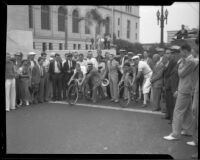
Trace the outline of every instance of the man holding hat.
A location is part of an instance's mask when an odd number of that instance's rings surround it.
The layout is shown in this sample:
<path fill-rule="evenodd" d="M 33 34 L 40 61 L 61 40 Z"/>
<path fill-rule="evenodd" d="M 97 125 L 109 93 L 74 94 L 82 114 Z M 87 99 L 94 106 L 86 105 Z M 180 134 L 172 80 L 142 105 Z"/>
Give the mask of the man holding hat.
<path fill-rule="evenodd" d="M 139 56 L 135 56 L 132 58 L 134 62 L 138 69 L 137 70 L 137 75 L 135 80 L 137 81 L 143 73 L 144 79 L 142 87 L 143 97 L 144 95 L 143 107 L 147 107 L 148 94 L 149 94 L 151 86 L 150 80 L 152 76 L 152 71 L 148 64 L 146 62 L 142 61 L 141 62 Z"/>

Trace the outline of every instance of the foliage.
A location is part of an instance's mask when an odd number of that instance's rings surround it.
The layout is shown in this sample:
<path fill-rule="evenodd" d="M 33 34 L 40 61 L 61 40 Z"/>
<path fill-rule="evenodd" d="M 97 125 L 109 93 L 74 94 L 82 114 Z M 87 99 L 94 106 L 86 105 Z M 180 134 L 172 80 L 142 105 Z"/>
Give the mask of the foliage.
<path fill-rule="evenodd" d="M 118 53 L 120 49 L 124 49 L 129 52 L 132 52 L 136 54 L 143 53 L 143 48 L 141 44 L 139 43 L 132 43 L 125 40 L 118 39 L 114 41 L 116 42 L 115 43 L 117 52 Z"/>

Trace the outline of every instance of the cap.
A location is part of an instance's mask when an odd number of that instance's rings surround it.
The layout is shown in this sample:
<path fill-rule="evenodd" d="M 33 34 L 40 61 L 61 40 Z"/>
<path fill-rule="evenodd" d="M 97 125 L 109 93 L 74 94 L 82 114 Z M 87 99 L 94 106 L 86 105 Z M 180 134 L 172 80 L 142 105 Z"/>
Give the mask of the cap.
<path fill-rule="evenodd" d="M 169 48 L 172 50 L 179 50 L 180 48 L 180 46 L 174 45 Z"/>
<path fill-rule="evenodd" d="M 133 55 L 132 60 L 139 59 L 139 56 L 137 55 L 135 56 L 134 57 Z"/>
<path fill-rule="evenodd" d="M 156 48 L 156 51 L 159 52 L 163 52 L 165 50 L 162 48 Z"/>
<path fill-rule="evenodd" d="M 17 52 L 13 55 L 17 56 L 21 56 L 24 55 L 20 52 Z"/>
<path fill-rule="evenodd" d="M 125 52 L 127 50 L 121 49 L 120 48 L 119 52 Z"/>
<path fill-rule="evenodd" d="M 36 53 L 34 52 L 29 52 L 28 55 L 36 55 Z"/>

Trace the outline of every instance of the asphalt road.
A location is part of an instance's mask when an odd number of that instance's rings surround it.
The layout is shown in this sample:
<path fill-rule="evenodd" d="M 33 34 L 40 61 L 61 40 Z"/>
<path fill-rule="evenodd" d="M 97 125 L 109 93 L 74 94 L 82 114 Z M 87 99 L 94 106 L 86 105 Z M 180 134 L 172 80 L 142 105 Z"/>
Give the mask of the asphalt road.
<path fill-rule="evenodd" d="M 64 104 L 53 104 L 48 103 L 25 107 L 6 113 L 7 150 L 7 153 L 24 153 L 63 154 L 141 154 L 169 154 L 175 158 L 183 159 L 188 159 L 196 150 L 196 148 L 187 145 L 186 142 L 192 139 L 189 137 L 184 137 L 179 141 L 165 141 L 162 137 L 169 134 L 171 130 L 171 126 L 167 123 L 168 121 L 161 119 L 161 115 L 133 112 L 118 110 L 95 108 L 80 106 L 71 106 Z"/>

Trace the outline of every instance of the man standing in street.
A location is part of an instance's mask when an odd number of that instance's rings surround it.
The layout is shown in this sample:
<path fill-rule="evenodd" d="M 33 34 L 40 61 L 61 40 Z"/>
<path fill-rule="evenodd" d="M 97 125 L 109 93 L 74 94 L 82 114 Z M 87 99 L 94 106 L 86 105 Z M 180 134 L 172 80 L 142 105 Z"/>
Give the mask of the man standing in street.
<path fill-rule="evenodd" d="M 45 76 L 45 69 L 43 65 L 43 59 L 44 58 L 40 57 L 39 56 L 38 61 L 40 73 L 40 79 L 39 88 L 38 101 L 39 103 L 43 103 L 44 101 L 44 97 L 45 99 L 44 94 L 45 96 L 44 92 L 44 88 L 45 82 L 44 84 L 45 80 L 44 82 L 45 78 L 44 80 Z"/>
<path fill-rule="evenodd" d="M 64 63 L 63 68 L 63 75 L 64 73 L 63 77 L 64 81 L 63 82 L 63 99 L 66 99 L 66 95 L 67 97 L 66 93 L 68 86 L 67 84 L 74 72 L 74 70 L 76 66 L 76 61 L 72 60 L 72 55 L 70 52 L 67 56 L 66 62 Z"/>
<path fill-rule="evenodd" d="M 177 97 L 176 103 L 173 115 L 172 129 L 172 133 L 170 135 L 163 137 L 164 139 L 169 140 L 175 140 L 180 138 L 181 134 L 184 135 L 191 135 L 192 123 L 192 119 L 191 104 L 192 100 L 193 76 L 193 72 L 196 66 L 196 64 L 193 57 L 191 53 L 191 48 L 188 44 L 184 44 L 186 45 L 181 46 L 181 55 L 182 59 L 178 62 L 180 63 L 178 69 L 179 80 L 178 91 L 176 91 Z"/>
<path fill-rule="evenodd" d="M 93 55 L 92 51 L 88 51 L 87 58 L 87 63 L 91 63 L 90 62 L 92 63 L 94 68 L 98 70 L 98 64 L 96 58 L 93 57 Z"/>
<path fill-rule="evenodd" d="M 179 53 L 179 46 L 172 46 L 171 48 L 166 51 L 166 57 L 168 57 L 162 60 L 164 67 L 165 67 L 163 77 L 164 75 L 164 85 L 163 89 L 165 93 L 166 109 L 166 115 L 162 118 L 170 120 L 169 124 L 173 123 L 172 122 L 174 107 L 175 107 L 176 97 L 173 96 L 176 91 L 177 91 L 179 79 L 178 74 L 178 64 L 177 64 Z"/>
<path fill-rule="evenodd" d="M 62 64 L 59 59 L 59 53 L 58 55 L 56 52 L 54 61 L 50 62 L 49 71 L 49 73 L 53 83 L 53 101 L 57 101 L 56 100 L 60 101 L 62 99 L 61 96 L 62 79 Z"/>
<path fill-rule="evenodd" d="M 49 69 L 49 65 L 50 63 L 48 59 L 47 61 L 47 55 L 44 51 L 42 54 L 41 52 L 41 55 L 43 59 L 43 67 L 45 68 L 44 73 L 44 101 L 47 102 L 48 102 L 50 98 L 50 94 L 49 90 L 50 86 L 49 79 L 49 71 L 48 73 Z"/>
<path fill-rule="evenodd" d="M 160 64 L 159 60 L 160 62 L 160 55 L 156 54 L 153 55 L 153 60 L 155 64 L 153 71 L 152 77 L 150 82 L 151 82 L 152 95 L 153 105 L 153 111 L 159 111 L 161 110 L 160 103 L 161 98 L 161 94 L 163 83 L 163 76 L 164 66 L 162 62 Z"/>

